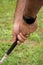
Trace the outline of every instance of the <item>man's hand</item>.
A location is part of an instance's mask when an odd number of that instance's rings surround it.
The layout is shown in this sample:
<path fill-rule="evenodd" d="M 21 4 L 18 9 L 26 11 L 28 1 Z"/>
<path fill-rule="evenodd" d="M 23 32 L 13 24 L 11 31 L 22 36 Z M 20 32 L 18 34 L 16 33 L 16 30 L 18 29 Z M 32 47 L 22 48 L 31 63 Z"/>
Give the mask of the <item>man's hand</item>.
<path fill-rule="evenodd" d="M 22 21 L 15 22 L 13 28 L 13 43 L 16 39 L 17 37 L 18 39 L 17 43 L 20 44 L 25 41 L 28 35 L 30 35 L 30 33 L 34 32 L 36 30 L 37 26 L 37 22 L 33 22 L 35 23 L 30 25 L 24 22 L 26 21 L 22 20 L 20 20 Z"/>

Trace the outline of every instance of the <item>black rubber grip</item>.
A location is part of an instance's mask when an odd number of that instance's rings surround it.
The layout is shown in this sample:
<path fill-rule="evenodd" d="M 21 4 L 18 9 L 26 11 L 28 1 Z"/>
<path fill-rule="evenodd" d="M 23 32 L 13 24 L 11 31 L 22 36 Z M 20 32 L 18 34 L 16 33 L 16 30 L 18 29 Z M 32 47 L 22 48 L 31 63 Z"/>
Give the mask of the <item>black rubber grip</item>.
<path fill-rule="evenodd" d="M 16 40 L 11 46 L 7 52 L 7 55 L 9 55 L 16 46 L 17 44 L 18 39 L 16 39 Z"/>

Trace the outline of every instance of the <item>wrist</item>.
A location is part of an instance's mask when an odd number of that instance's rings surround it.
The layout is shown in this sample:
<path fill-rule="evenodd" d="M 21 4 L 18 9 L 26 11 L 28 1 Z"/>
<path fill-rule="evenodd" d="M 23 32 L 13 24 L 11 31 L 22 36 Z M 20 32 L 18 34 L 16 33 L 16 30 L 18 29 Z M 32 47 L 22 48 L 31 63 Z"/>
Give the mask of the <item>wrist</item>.
<path fill-rule="evenodd" d="M 15 16 L 14 19 L 14 23 L 19 22 L 21 22 L 22 18 L 22 15 L 21 17 L 19 16 Z"/>
<path fill-rule="evenodd" d="M 23 19 L 24 26 L 25 24 L 28 28 L 29 26 L 29 30 L 31 34 L 33 30 L 33 33 L 37 28 L 37 18 L 33 24 L 27 24 Z"/>
<path fill-rule="evenodd" d="M 24 22 L 30 25 L 34 23 L 36 19 L 36 16 L 35 18 L 28 16 L 30 17 L 23 16 L 23 18 Z"/>

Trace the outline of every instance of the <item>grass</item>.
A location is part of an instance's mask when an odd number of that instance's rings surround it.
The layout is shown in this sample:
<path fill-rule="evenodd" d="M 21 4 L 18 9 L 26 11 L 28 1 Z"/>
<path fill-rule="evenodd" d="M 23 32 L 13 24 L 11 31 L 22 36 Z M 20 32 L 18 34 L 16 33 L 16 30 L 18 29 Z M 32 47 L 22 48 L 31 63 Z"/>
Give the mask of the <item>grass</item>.
<path fill-rule="evenodd" d="M 38 15 L 37 22 L 38 20 L 38 27 L 36 31 L 29 36 L 31 37 L 28 37 L 28 38 L 24 43 L 19 46 L 16 47 L 10 55 L 5 61 L 2 65 L 43 65 L 43 7 L 42 7 L 39 12 Z M 16 0 L 0 0 L 0 60 L 2 57 L 11 45 L 11 41 L 10 41 L 12 38 L 12 28 L 13 24 L 14 14 L 16 6 Z"/>

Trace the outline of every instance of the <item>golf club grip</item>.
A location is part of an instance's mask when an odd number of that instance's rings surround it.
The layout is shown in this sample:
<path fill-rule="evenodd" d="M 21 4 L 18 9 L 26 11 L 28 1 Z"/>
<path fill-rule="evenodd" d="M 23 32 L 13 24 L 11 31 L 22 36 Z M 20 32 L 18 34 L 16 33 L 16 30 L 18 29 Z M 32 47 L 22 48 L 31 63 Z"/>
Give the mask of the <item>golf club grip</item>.
<path fill-rule="evenodd" d="M 17 45 L 18 37 L 16 40 L 11 46 L 7 52 L 7 55 L 9 55 L 16 46 Z"/>

